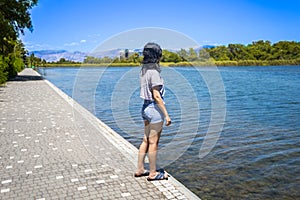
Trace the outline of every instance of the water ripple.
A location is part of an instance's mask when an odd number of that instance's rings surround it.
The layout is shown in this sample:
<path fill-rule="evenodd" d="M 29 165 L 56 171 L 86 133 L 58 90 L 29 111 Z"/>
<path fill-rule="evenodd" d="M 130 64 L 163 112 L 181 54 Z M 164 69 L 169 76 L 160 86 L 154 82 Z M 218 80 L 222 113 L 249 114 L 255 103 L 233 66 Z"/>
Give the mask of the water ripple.
<path fill-rule="evenodd" d="M 173 125 L 163 131 L 160 143 L 160 148 L 166 148 L 170 150 L 170 155 L 175 154 L 181 147 L 186 149 L 183 155 L 165 167 L 168 171 L 203 199 L 300 199 L 300 192 L 299 188 L 300 182 L 300 100 L 300 67 L 291 67 L 280 66 L 276 67 L 219 67 L 226 90 L 226 122 L 220 137 L 216 145 L 210 153 L 202 159 L 198 157 L 200 149 L 206 136 L 211 140 L 217 139 L 215 134 L 208 133 L 211 114 L 211 101 L 208 89 L 205 83 L 197 74 L 194 68 L 176 68 L 176 71 L 192 83 L 198 102 L 189 101 L 185 118 L 182 118 L 182 111 L 176 95 L 168 89 L 166 98 L 167 106 L 173 121 Z M 129 102 L 123 102 L 122 106 L 129 104 L 129 112 L 134 124 L 128 124 L 127 128 L 132 130 L 129 134 L 116 124 L 111 111 L 111 96 L 116 83 L 130 68 L 107 68 L 95 91 L 95 109 L 93 113 L 138 148 L 144 133 L 140 115 L 141 101 L 137 90 L 133 93 Z M 78 68 L 47 68 L 45 77 L 72 97 L 73 86 Z M 78 101 L 89 110 L 92 101 L 82 96 Z M 122 87 L 131 88 L 133 82 L 138 84 L 138 75 Z M 200 109 L 200 116 L 196 119 L 193 114 L 196 104 Z M 87 68 L 85 75 L 89 76 L 99 69 Z M 195 124 L 199 125 L 197 133 L 191 133 L 192 129 L 188 129 Z M 172 79 L 171 83 L 182 87 L 180 80 Z M 169 158 L 161 158 L 160 163 L 170 161 Z M 88 84 L 95 84 L 87 82 L 83 88 L 90 88 Z M 167 67 L 162 74 L 168 76 Z M 181 132 L 180 125 L 185 125 L 185 129 Z M 120 96 L 126 90 L 118 92 Z M 116 113 L 119 117 L 125 113 Z M 221 124 L 211 124 L 216 127 Z M 171 141 L 176 145 L 170 146 Z"/>

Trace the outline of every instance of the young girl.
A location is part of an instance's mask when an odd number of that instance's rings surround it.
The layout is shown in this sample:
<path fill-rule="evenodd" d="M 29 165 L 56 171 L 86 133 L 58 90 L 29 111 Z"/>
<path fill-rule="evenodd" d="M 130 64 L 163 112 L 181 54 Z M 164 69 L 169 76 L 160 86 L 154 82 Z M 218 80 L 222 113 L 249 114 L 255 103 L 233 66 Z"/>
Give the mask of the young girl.
<path fill-rule="evenodd" d="M 158 44 L 152 43 L 147 43 L 143 50 L 143 61 L 142 68 L 140 74 L 140 82 L 141 86 L 140 95 L 144 100 L 144 103 L 142 109 L 142 116 L 144 120 L 144 136 L 142 144 L 140 145 L 138 157 L 138 165 L 136 173 L 134 175 L 135 177 L 148 176 L 147 181 L 159 180 L 168 179 L 168 175 L 163 171 L 156 171 L 156 160 L 157 156 L 158 144 L 162 130 L 164 119 L 166 120 L 166 126 L 171 125 L 171 120 L 169 116 L 163 100 L 164 92 L 164 84 L 163 80 L 160 75 L 160 67 L 159 63 L 162 56 L 162 50 Z M 146 154 L 148 153 L 150 172 L 144 169 L 144 162 Z"/>

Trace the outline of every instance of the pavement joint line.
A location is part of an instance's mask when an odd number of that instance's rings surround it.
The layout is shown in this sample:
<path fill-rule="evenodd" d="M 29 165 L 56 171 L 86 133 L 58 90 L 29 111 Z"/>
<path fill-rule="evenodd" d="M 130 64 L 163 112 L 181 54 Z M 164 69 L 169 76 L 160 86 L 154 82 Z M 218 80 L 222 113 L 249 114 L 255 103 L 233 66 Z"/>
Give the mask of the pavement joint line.
<path fill-rule="evenodd" d="M 91 169 L 85 169 L 84 172 L 87 173 L 94 171 Z"/>
<path fill-rule="evenodd" d="M 12 180 L 10 179 L 6 180 L 5 180 L 0 183 L 4 184 L 7 184 L 12 182 Z"/>
<path fill-rule="evenodd" d="M 80 186 L 82 187 L 78 187 L 78 191 L 85 190 L 88 188 L 85 186 Z"/>
<path fill-rule="evenodd" d="M 109 177 L 112 179 L 117 179 L 118 177 L 118 175 L 113 175 Z"/>
<path fill-rule="evenodd" d="M 0 193 L 5 193 L 10 192 L 10 188 L 4 188 L 6 189 L 1 189 Z"/>
<path fill-rule="evenodd" d="M 105 183 L 105 180 L 97 180 L 96 182 L 97 184 L 101 184 Z"/>
<path fill-rule="evenodd" d="M 129 193 L 121 193 L 122 198 L 123 197 L 128 197 L 132 195 Z"/>
<path fill-rule="evenodd" d="M 71 182 L 78 182 L 80 180 L 77 178 L 73 178 L 75 179 L 71 179 Z"/>
<path fill-rule="evenodd" d="M 62 179 L 65 177 L 63 176 L 56 176 L 56 178 L 57 180 Z"/>

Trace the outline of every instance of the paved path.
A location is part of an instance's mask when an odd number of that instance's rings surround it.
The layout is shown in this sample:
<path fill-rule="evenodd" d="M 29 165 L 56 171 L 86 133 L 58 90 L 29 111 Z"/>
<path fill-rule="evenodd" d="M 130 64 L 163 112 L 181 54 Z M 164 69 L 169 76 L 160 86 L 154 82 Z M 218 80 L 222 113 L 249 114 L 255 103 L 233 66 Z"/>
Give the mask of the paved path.
<path fill-rule="evenodd" d="M 137 154 L 137 149 L 62 92 L 50 83 L 44 80 L 34 71 L 26 68 L 15 80 L 7 83 L 6 87 L 0 87 L 0 199 L 134 199 L 197 199 L 197 197 L 172 177 L 168 180 L 152 182 L 148 182 L 145 178 L 133 178 Z"/>

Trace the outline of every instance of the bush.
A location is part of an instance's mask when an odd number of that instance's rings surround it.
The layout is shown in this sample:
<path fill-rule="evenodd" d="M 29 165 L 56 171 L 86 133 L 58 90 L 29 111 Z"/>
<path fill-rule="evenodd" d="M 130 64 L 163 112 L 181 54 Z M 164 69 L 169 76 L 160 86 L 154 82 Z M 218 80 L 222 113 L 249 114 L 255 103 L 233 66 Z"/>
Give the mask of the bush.
<path fill-rule="evenodd" d="M 16 76 L 18 72 L 22 71 L 24 68 L 24 64 L 22 58 L 18 57 L 17 57 L 14 55 L 12 55 L 5 57 L 1 55 L 0 58 L 0 84 L 2 84 L 6 82 L 9 78 L 12 78 Z"/>
<path fill-rule="evenodd" d="M 8 78 L 8 74 L 7 70 L 8 66 L 8 59 L 4 59 L 6 58 L 1 55 L 0 56 L 0 84 L 4 84 L 7 80 Z"/>

